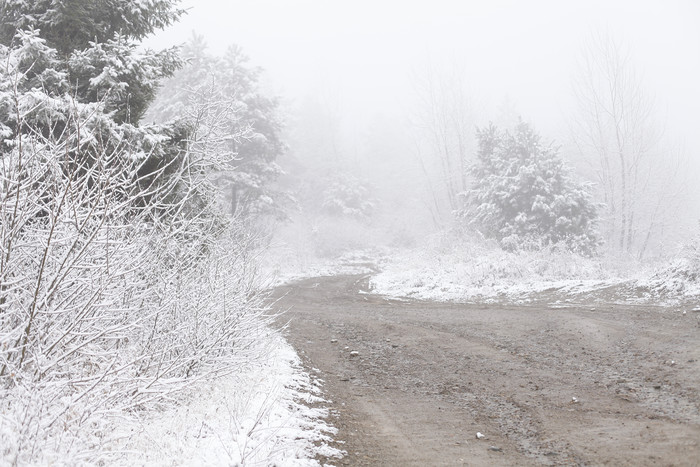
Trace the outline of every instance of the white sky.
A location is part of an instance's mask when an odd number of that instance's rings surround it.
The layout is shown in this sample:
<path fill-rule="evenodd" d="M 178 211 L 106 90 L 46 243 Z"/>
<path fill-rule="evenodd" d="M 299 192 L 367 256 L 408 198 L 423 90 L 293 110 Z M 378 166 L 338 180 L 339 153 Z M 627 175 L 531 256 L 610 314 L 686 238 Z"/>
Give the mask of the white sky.
<path fill-rule="evenodd" d="M 464 66 L 471 93 L 492 110 L 508 95 L 525 119 L 533 122 L 544 134 L 557 130 L 570 105 L 575 59 L 587 37 L 598 29 L 607 29 L 631 46 L 636 64 L 662 113 L 667 114 L 669 128 L 678 138 L 697 148 L 700 123 L 700 3 L 696 0 L 619 1 L 607 0 L 564 1 L 560 0 L 517 1 L 395 0 L 184 0 L 183 5 L 192 9 L 182 22 L 147 42 L 155 48 L 184 42 L 194 29 L 207 38 L 211 52 L 220 53 L 233 42 L 243 47 L 255 64 L 265 67 L 274 89 L 292 101 L 320 88 L 340 97 L 351 116 L 370 119 L 375 113 L 395 114 L 411 91 L 411 73 L 419 72 L 428 59 L 435 63 L 455 62 Z"/>

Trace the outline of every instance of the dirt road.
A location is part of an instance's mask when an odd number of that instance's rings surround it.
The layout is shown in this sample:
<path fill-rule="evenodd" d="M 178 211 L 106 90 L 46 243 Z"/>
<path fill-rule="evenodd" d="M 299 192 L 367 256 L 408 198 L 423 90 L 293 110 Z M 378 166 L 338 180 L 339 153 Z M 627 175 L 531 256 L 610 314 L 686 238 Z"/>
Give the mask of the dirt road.
<path fill-rule="evenodd" d="M 532 306 L 464 305 L 392 300 L 366 293 L 367 276 L 342 276 L 312 279 L 276 289 L 279 309 L 288 310 L 283 319 L 290 320 L 288 337 L 309 368 L 325 381 L 324 390 L 336 417 L 331 420 L 339 430 L 337 446 L 349 453 L 344 459 L 331 461 L 336 465 L 408 466 L 473 465 L 664 465 L 700 466 L 700 313 L 660 307 L 609 306 L 554 308 L 544 305 Z"/>

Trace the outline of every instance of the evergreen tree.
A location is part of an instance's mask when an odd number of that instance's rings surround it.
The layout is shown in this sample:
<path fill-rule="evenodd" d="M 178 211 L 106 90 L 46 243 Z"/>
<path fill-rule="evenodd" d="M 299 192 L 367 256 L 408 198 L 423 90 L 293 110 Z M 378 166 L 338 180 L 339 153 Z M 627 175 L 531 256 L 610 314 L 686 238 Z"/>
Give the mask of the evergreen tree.
<path fill-rule="evenodd" d="M 260 88 L 261 69 L 250 65 L 249 59 L 238 46 L 231 46 L 221 58 L 208 55 L 204 39 L 195 35 L 183 48 L 182 56 L 187 64 L 165 83 L 163 89 L 154 103 L 148 116 L 155 121 L 166 121 L 184 114 L 184 109 L 194 101 L 204 99 L 224 103 L 232 110 L 227 124 L 232 134 L 243 134 L 242 138 L 230 138 L 228 146 L 234 157 L 233 169 L 222 176 L 222 182 L 227 184 L 228 199 L 232 213 L 255 214 L 261 213 L 283 215 L 280 204 L 284 196 L 272 189 L 271 184 L 282 172 L 275 160 L 285 152 L 285 146 L 281 138 L 282 123 L 279 114 L 279 102 L 277 98 L 266 95 Z"/>
<path fill-rule="evenodd" d="M 5 0 L 0 7 L 0 44 L 10 48 L 27 46 L 29 41 L 36 45 L 32 55 L 26 56 L 18 71 L 28 75 L 27 89 L 39 84 L 46 94 L 53 97 L 69 94 L 80 103 L 105 102 L 105 112 L 115 112 L 114 120 L 120 123 L 128 121 L 137 123 L 153 98 L 159 81 L 173 72 L 180 65 L 175 49 L 156 52 L 149 50 L 137 51 L 137 42 L 157 30 L 173 23 L 183 14 L 183 10 L 175 8 L 179 0 L 69 0 L 58 2 L 54 0 Z M 40 78 L 48 68 L 61 75 L 50 81 Z M 38 58 L 45 60 L 37 63 Z"/>
<path fill-rule="evenodd" d="M 143 0 L 139 1 L 109 0 L 4 0 L 0 6 L 0 43 L 7 44 L 12 41 L 18 30 L 39 29 L 50 47 L 54 48 L 65 57 L 69 56 L 73 51 L 87 48 L 90 42 L 105 43 L 119 34 L 134 40 L 141 40 L 156 31 L 176 22 L 185 11 L 176 7 L 180 0 Z"/>
<path fill-rule="evenodd" d="M 348 173 L 341 172 L 330 178 L 329 186 L 324 190 L 321 196 L 322 202 L 322 210 L 327 214 L 338 217 L 348 217 L 363 220 L 369 220 L 376 209 L 376 203 L 371 196 L 371 188 L 369 184 L 359 179 Z"/>
<path fill-rule="evenodd" d="M 98 155 L 109 154 L 113 163 L 123 165 L 139 182 L 142 192 L 141 203 L 151 203 L 155 186 L 168 184 L 168 174 L 177 171 L 185 162 L 192 126 L 181 122 L 158 125 L 139 125 L 140 120 L 154 98 L 161 80 L 171 75 L 182 64 L 176 48 L 159 51 L 138 48 L 138 41 L 152 32 L 177 20 L 184 11 L 176 7 L 180 0 L 72 0 L 58 2 L 53 0 L 6 0 L 0 7 L 0 151 L 8 152 L 17 144 L 19 135 L 38 135 L 64 147 L 63 153 L 53 155 L 61 159 L 67 168 L 90 167 L 90 161 L 101 159 Z M 172 188 L 168 195 L 177 199 L 177 188 Z"/>
<path fill-rule="evenodd" d="M 553 145 L 544 145 L 539 135 L 528 125 L 521 121 L 512 132 L 499 130 L 493 125 L 477 131 L 478 146 L 478 162 L 472 169 L 474 180 L 472 188 L 467 195 L 468 206 L 460 215 L 465 217 L 487 237 L 496 239 L 503 248 L 509 250 L 536 249 L 548 246 L 561 246 L 571 251 L 587 255 L 594 254 L 600 242 L 595 228 L 597 220 L 596 207 L 592 202 L 586 186 L 576 183 Z"/>

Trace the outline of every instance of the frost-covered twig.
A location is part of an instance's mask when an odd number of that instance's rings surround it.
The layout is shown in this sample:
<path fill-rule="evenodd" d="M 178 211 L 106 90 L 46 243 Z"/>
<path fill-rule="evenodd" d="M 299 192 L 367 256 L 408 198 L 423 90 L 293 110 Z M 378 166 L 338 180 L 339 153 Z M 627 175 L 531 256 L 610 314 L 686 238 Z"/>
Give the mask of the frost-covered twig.
<path fill-rule="evenodd" d="M 17 84 L 27 77 L 13 68 L 18 62 L 6 48 L 0 72 L 0 91 L 13 102 L 14 130 L 0 142 L 7 150 L 0 153 L 0 463 L 48 463 L 47 452 L 65 459 L 81 459 L 103 443 L 105 419 L 171 403 L 173 395 L 204 379 L 213 379 L 236 370 L 230 366 L 260 333 L 253 331 L 265 323 L 263 297 L 258 294 L 250 251 L 256 240 L 239 221 L 225 217 L 216 177 L 223 170 L 230 170 L 231 154 L 223 150 L 225 139 L 239 136 L 222 133 L 227 110 L 207 102 L 177 153 L 164 155 L 158 130 L 115 124 L 100 109 L 101 103 L 81 104 L 68 97 L 50 96 L 39 91 L 21 93 Z M 36 127 L 36 114 L 42 114 L 41 127 Z"/>

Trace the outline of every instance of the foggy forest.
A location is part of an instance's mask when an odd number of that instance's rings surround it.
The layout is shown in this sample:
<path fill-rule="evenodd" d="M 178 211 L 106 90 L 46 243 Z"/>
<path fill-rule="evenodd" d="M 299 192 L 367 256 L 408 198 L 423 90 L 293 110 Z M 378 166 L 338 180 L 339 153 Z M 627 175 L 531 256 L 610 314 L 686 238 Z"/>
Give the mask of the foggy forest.
<path fill-rule="evenodd" d="M 454 466 L 461 465 L 699 465 L 700 447 L 700 5 L 691 0 L 593 1 L 437 0 L 326 2 L 315 0 L 0 0 L 0 465 Z"/>

